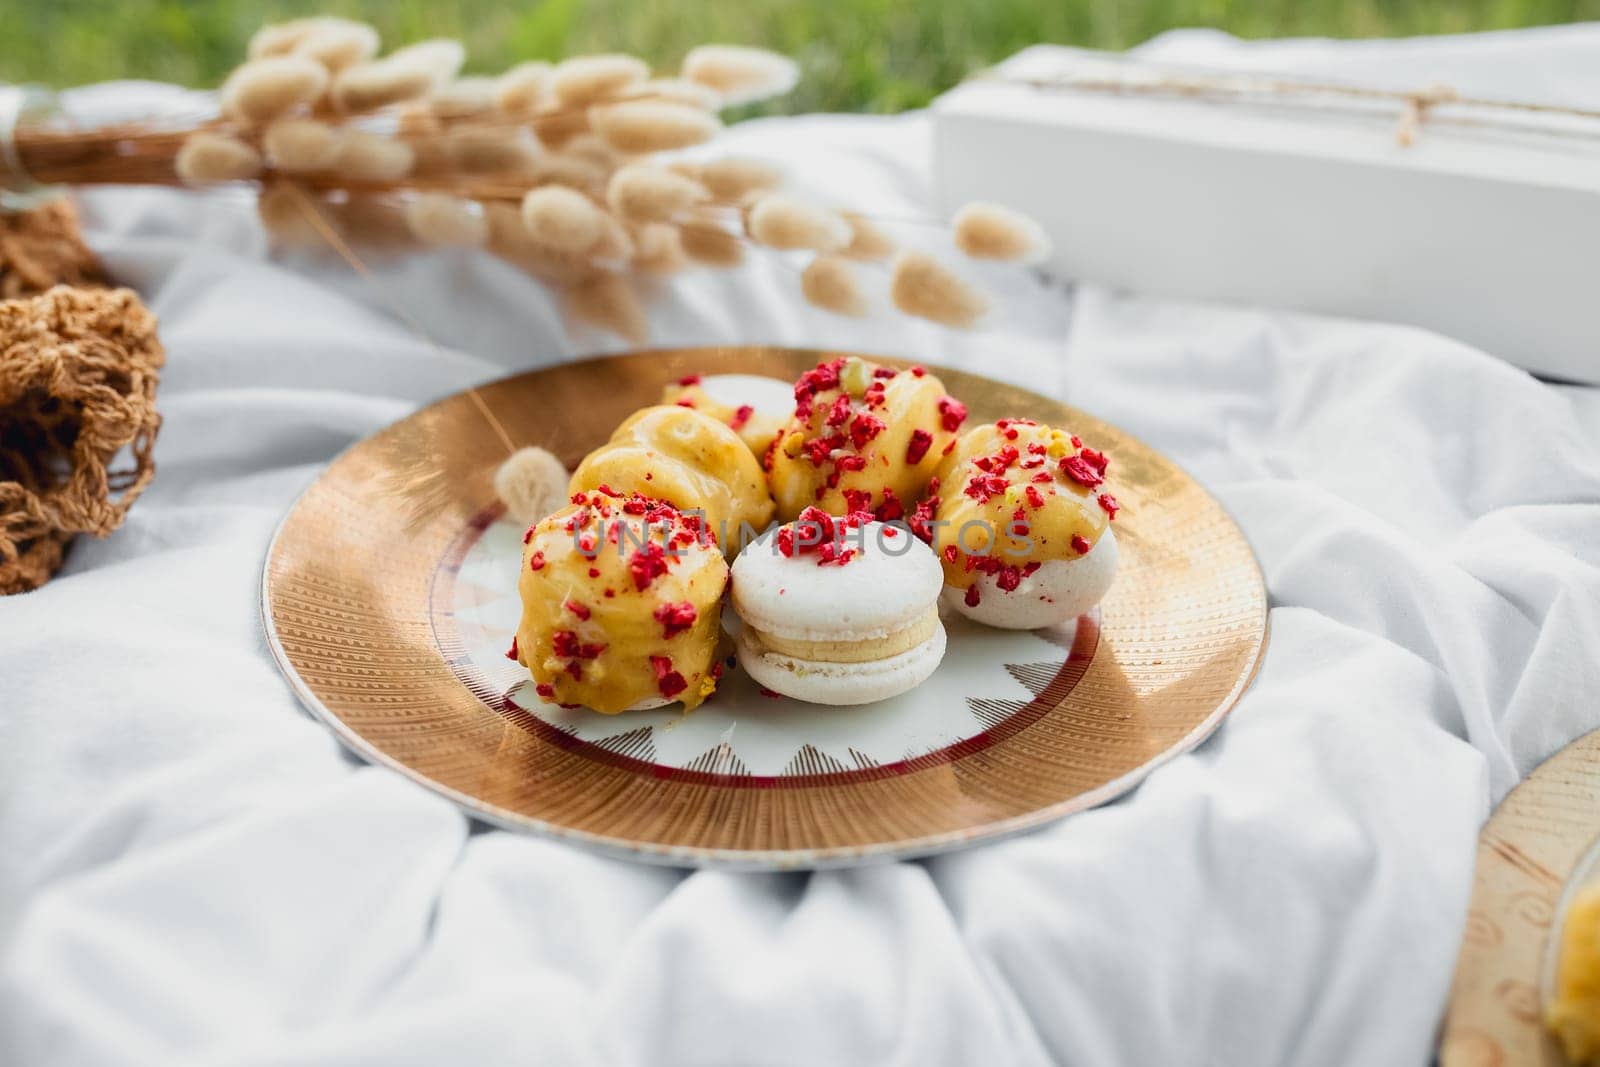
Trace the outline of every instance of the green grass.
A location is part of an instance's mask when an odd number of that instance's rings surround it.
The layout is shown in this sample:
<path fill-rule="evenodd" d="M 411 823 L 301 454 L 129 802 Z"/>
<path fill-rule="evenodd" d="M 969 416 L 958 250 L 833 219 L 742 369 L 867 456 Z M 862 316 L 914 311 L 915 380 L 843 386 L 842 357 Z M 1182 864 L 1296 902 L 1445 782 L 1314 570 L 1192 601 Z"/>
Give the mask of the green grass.
<path fill-rule="evenodd" d="M 492 72 L 519 60 L 606 50 L 631 50 L 663 69 L 672 68 L 690 46 L 709 41 L 761 44 L 798 57 L 806 73 L 799 89 L 772 109 L 893 111 L 918 106 L 972 71 L 1033 42 L 1048 41 L 1102 48 L 1124 48 L 1169 28 L 1210 25 L 1247 37 L 1302 35 L 1366 37 L 1473 31 L 1600 18 L 1600 0 L 810 0 L 705 0 L 692 4 L 662 0 L 456 0 L 324 0 L 3 0 L 0 4 L 0 81 L 34 80 L 58 86 L 122 77 L 151 78 L 198 86 L 215 85 L 240 58 L 249 35 L 263 22 L 315 11 L 354 15 L 375 22 L 389 45 L 443 34 L 465 40 L 473 71 Z"/>

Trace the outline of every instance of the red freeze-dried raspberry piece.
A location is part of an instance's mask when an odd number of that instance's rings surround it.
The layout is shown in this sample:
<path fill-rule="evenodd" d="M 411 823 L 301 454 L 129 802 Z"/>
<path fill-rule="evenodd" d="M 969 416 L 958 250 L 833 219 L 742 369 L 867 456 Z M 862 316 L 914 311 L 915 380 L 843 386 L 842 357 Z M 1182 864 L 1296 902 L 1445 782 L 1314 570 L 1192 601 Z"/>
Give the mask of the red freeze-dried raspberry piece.
<path fill-rule="evenodd" d="M 873 379 L 892 379 L 897 376 L 898 372 L 892 368 L 880 366 L 874 369 L 873 374 Z"/>
<path fill-rule="evenodd" d="M 1030 482 L 1038 484 L 1048 484 L 1054 481 L 1053 475 L 1046 471 L 1040 471 L 1032 476 Z"/>
<path fill-rule="evenodd" d="M 852 488 L 845 488 L 842 492 L 846 503 L 846 507 L 848 512 L 865 511 L 871 511 L 872 492 Z"/>
<path fill-rule="evenodd" d="M 1080 454 L 1084 460 L 1104 475 L 1108 466 L 1108 459 L 1104 453 L 1090 448 L 1083 448 Z"/>
<path fill-rule="evenodd" d="M 867 469 L 867 460 L 865 456 L 857 455 L 843 455 L 836 462 L 836 471 L 848 473 Z"/>
<path fill-rule="evenodd" d="M 1071 547 L 1080 555 L 1085 555 L 1090 551 L 1092 546 L 1082 535 L 1074 534 L 1071 539 Z"/>
<path fill-rule="evenodd" d="M 679 397 L 674 403 L 678 406 L 690 409 L 695 409 L 696 405 L 692 399 L 685 397 Z"/>
<path fill-rule="evenodd" d="M 920 463 L 933 443 L 933 436 L 927 431 L 919 428 L 913 431 L 907 448 L 906 463 L 913 465 Z"/>
<path fill-rule="evenodd" d="M 914 365 L 909 369 L 911 374 L 915 377 L 920 378 L 926 374 L 926 369 L 920 365 Z"/>
<path fill-rule="evenodd" d="M 886 403 L 885 386 L 882 381 L 873 381 L 863 394 L 863 401 L 870 408 L 874 409 L 883 407 Z"/>
<path fill-rule="evenodd" d="M 668 569 L 668 562 L 664 548 L 659 544 L 653 542 L 632 553 L 629 559 L 628 566 L 632 579 L 637 590 L 642 591 L 647 588 L 656 577 L 666 573 Z"/>
<path fill-rule="evenodd" d="M 833 563 L 843 566 L 856 556 L 855 548 L 842 548 L 838 542 L 830 541 L 822 544 L 817 548 L 818 559 L 817 566 Z"/>
<path fill-rule="evenodd" d="M 506 658 L 513 661 L 517 661 L 519 657 L 518 639 L 514 634 L 509 648 L 505 654 Z"/>
<path fill-rule="evenodd" d="M 876 512 L 876 518 L 883 522 L 889 522 L 903 518 L 904 514 L 904 507 L 890 487 L 884 487 L 882 491 L 885 499 Z"/>
<path fill-rule="evenodd" d="M 1000 474 L 984 474 L 980 473 L 973 477 L 963 491 L 968 496 L 980 502 L 987 502 L 991 497 L 1004 493 L 1011 483 Z"/>
<path fill-rule="evenodd" d="M 542 551 L 536 551 L 530 556 L 529 563 L 529 567 L 531 571 L 540 571 L 545 565 L 545 558 Z"/>
<path fill-rule="evenodd" d="M 942 396 L 937 403 L 941 418 L 941 424 L 946 431 L 953 432 L 958 430 L 967 417 L 968 411 L 963 403 L 949 396 Z"/>
<path fill-rule="evenodd" d="M 548 700 L 554 696 L 554 686 L 548 683 L 537 683 L 535 687 L 536 693 L 542 698 Z"/>
<path fill-rule="evenodd" d="M 1042 565 L 1040 562 L 1030 562 L 1024 566 L 1022 571 L 1023 577 L 1029 577 L 1040 569 Z"/>
<path fill-rule="evenodd" d="M 1075 449 L 1081 449 L 1083 446 L 1082 440 L 1076 435 L 1072 435 L 1070 438 L 1070 442 Z"/>
<path fill-rule="evenodd" d="M 958 557 L 958 550 L 956 544 L 950 544 L 945 547 L 942 554 L 945 561 L 951 564 L 955 563 Z"/>
<path fill-rule="evenodd" d="M 591 617 L 591 611 L 587 606 L 575 601 L 569 600 L 564 603 L 563 607 L 581 620 L 586 621 Z"/>
<path fill-rule="evenodd" d="M 974 584 L 967 589 L 964 599 L 964 603 L 969 607 L 975 607 L 980 603 L 981 595 L 976 584 Z"/>
<path fill-rule="evenodd" d="M 806 441 L 803 447 L 805 454 L 814 466 L 821 467 L 828 459 L 833 447 L 830 439 L 819 437 Z"/>
<path fill-rule="evenodd" d="M 826 424 L 831 427 L 843 425 L 849 419 L 851 412 L 851 398 L 846 394 L 841 393 L 834 401 L 825 419 Z"/>
<path fill-rule="evenodd" d="M 735 411 L 733 416 L 729 422 L 729 426 L 736 431 L 741 429 L 747 424 L 754 413 L 754 408 L 750 405 L 741 405 Z"/>
<path fill-rule="evenodd" d="M 1063 458 L 1060 465 L 1061 471 L 1074 481 L 1088 488 L 1092 488 L 1102 483 L 1104 479 L 1101 471 L 1080 455 L 1071 455 Z"/>
<path fill-rule="evenodd" d="M 687 601 L 663 604 L 654 610 L 653 617 L 664 626 L 663 637 L 669 638 L 693 626 L 697 619 L 697 611 L 693 604 Z"/>
<path fill-rule="evenodd" d="M 1108 519 L 1114 521 L 1117 513 L 1120 509 L 1120 505 L 1114 496 L 1108 493 L 1100 493 L 1097 499 L 1099 504 L 1107 513 Z"/>
<path fill-rule="evenodd" d="M 780 554 L 787 558 L 793 558 L 796 552 L 795 537 L 795 531 L 793 526 L 787 525 L 779 529 L 776 536 L 776 543 Z"/>
<path fill-rule="evenodd" d="M 781 699 L 784 695 L 773 690 L 764 687 L 760 687 L 759 692 L 762 697 L 773 699 Z"/>
<path fill-rule="evenodd" d="M 525 532 L 522 543 L 526 545 L 530 542 L 535 533 L 537 526 L 536 525 L 530 525 Z"/>
<path fill-rule="evenodd" d="M 703 380 L 701 374 L 689 374 L 681 377 L 676 381 L 679 386 L 686 387 L 697 385 Z"/>
<path fill-rule="evenodd" d="M 851 442 L 856 449 L 861 449 L 886 428 L 886 422 L 868 413 L 861 413 L 852 420 L 849 431 Z"/>
<path fill-rule="evenodd" d="M 1044 503 L 1043 497 L 1033 485 L 1031 483 L 1025 487 L 1025 497 L 1029 506 L 1036 509 L 1042 507 Z"/>
<path fill-rule="evenodd" d="M 914 510 L 909 522 L 913 535 L 925 542 L 931 544 L 934 538 L 933 533 L 932 520 L 939 503 L 939 497 L 932 497 L 919 503 Z"/>
<path fill-rule="evenodd" d="M 997 585 L 1003 592 L 1013 592 L 1019 587 L 1022 577 L 1020 568 L 1013 565 L 1007 565 L 1001 567 L 996 576 Z"/>
<path fill-rule="evenodd" d="M 650 660 L 656 675 L 659 693 L 667 699 L 672 699 L 687 688 L 687 683 L 682 674 L 673 669 L 673 662 L 669 657 L 651 655 Z"/>

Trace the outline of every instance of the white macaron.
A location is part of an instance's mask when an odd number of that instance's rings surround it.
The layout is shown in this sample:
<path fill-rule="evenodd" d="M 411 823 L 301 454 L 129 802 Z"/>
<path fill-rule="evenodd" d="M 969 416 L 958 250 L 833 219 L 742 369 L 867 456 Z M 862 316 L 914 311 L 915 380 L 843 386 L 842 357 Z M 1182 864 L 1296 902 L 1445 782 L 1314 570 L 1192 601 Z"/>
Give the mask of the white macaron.
<path fill-rule="evenodd" d="M 770 531 L 746 547 L 733 564 L 732 604 L 743 624 L 736 641 L 741 666 L 759 685 L 793 698 L 826 705 L 856 705 L 886 699 L 912 689 L 933 673 L 943 656 L 947 637 L 937 611 L 944 576 L 933 551 L 904 528 L 866 520 L 831 518 L 809 508 L 796 522 Z"/>
<path fill-rule="evenodd" d="M 1002 589 L 995 575 L 982 575 L 973 583 L 977 596 L 954 586 L 944 589 L 946 605 L 980 624 L 997 628 L 1023 630 L 1058 625 L 1077 618 L 1098 604 L 1114 583 L 1119 552 L 1113 532 L 1108 526 L 1087 553 L 1076 558 L 1045 561 L 1011 590 Z"/>

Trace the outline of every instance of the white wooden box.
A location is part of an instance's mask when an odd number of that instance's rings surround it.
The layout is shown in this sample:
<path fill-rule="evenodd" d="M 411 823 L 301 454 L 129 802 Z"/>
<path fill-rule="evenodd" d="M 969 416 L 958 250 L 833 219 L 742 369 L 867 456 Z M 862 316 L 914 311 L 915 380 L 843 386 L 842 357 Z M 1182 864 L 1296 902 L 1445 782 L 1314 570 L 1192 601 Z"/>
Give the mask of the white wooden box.
<path fill-rule="evenodd" d="M 946 213 L 973 199 L 993 200 L 1023 210 L 1043 224 L 1055 243 L 1049 268 L 1066 276 L 1159 295 L 1282 307 L 1413 324 L 1444 333 L 1545 376 L 1600 383 L 1600 123 L 1562 116 L 1518 115 L 1511 131 L 1498 124 L 1504 113 L 1447 107 L 1423 122 L 1411 147 L 1402 147 L 1394 134 L 1402 102 L 1336 98 L 1313 107 L 1283 102 L 1042 87 L 1015 79 L 1052 82 L 1129 68 L 1129 61 L 1092 52 L 1041 45 L 942 96 L 934 105 L 937 192 Z"/>

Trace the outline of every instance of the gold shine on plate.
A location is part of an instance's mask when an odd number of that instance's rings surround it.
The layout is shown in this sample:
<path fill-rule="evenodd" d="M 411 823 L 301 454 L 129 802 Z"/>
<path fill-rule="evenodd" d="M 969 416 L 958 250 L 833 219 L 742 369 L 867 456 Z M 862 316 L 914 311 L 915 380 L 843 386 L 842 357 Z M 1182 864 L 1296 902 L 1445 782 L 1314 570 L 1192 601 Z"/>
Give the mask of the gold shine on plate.
<path fill-rule="evenodd" d="M 262 608 L 273 651 L 300 698 L 362 756 L 401 772 L 500 827 L 545 833 L 629 857 L 671 863 L 758 868 L 833 866 L 931 853 L 1026 829 L 1115 797 L 1213 731 L 1253 677 L 1266 643 L 1266 596 L 1260 570 L 1244 537 L 1214 498 L 1166 458 L 1110 424 L 1037 394 L 954 370 L 933 369 L 978 422 L 1022 416 L 1075 431 L 1110 455 L 1121 563 L 1114 588 L 1097 610 L 1062 628 L 1022 633 L 989 630 L 949 617 L 949 652 L 934 677 L 901 698 L 844 710 L 768 698 L 735 670 L 714 699 L 687 716 L 674 708 L 612 716 L 546 707 L 532 695 L 526 672 L 502 656 L 515 627 L 522 528 L 502 517 L 490 482 L 510 443 L 548 447 L 571 468 L 632 411 L 657 401 L 665 384 L 687 374 L 757 374 L 789 379 L 836 352 L 753 347 L 650 351 L 568 364 L 512 377 L 438 402 L 362 442 L 337 459 L 295 505 L 268 549 Z"/>

